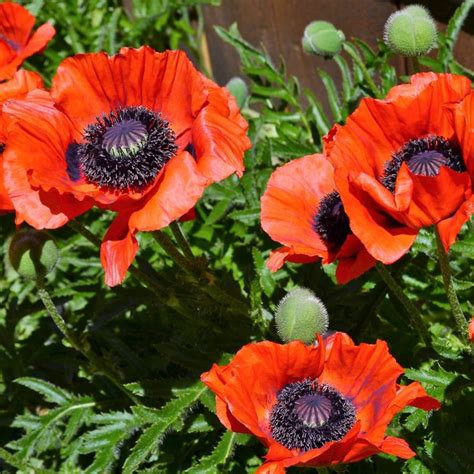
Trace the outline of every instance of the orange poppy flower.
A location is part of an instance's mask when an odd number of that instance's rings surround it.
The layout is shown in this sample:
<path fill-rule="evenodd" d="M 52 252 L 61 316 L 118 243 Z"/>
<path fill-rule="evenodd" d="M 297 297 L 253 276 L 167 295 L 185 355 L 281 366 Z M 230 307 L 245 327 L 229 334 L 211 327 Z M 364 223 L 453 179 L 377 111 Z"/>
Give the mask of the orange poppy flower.
<path fill-rule="evenodd" d="M 243 171 L 243 152 L 251 146 L 246 133 L 247 125 L 230 94 L 207 79 L 194 68 L 184 52 L 174 51 L 158 53 L 148 47 L 137 49 L 123 48 L 118 55 L 110 57 L 103 53 L 77 55 L 62 62 L 52 83 L 51 95 L 35 91 L 23 101 L 11 101 L 3 108 L 10 115 L 9 146 L 5 153 L 5 183 L 19 217 L 37 229 L 59 227 L 94 205 L 119 212 L 105 236 L 101 249 L 101 258 L 106 274 L 106 283 L 111 286 L 121 283 L 138 249 L 135 232 L 157 230 L 180 218 L 193 208 L 207 186 L 234 173 L 241 175 Z"/>
<path fill-rule="evenodd" d="M 0 83 L 0 213 L 14 210 L 13 205 L 8 195 L 4 185 L 3 168 L 3 152 L 6 147 L 7 138 L 6 133 L 6 120 L 2 112 L 2 105 L 6 100 L 14 98 L 22 98 L 26 96 L 28 92 L 38 88 L 43 88 L 43 81 L 39 75 L 29 71 L 21 70 L 16 72 L 11 80 Z"/>
<path fill-rule="evenodd" d="M 326 152 L 335 168 L 335 181 L 354 233 L 374 258 L 386 264 L 394 263 L 408 251 L 422 227 L 437 225 L 446 251 L 454 241 L 461 227 L 472 213 L 473 156 L 470 144 L 473 124 L 468 99 L 464 103 L 464 110 L 460 104 L 471 91 L 471 82 L 465 77 L 448 74 L 423 73 L 412 76 L 410 84 L 394 87 L 384 100 L 363 99 L 358 108 L 348 119 L 346 125 L 333 130 L 326 143 Z M 459 119 L 455 122 L 453 110 L 457 110 Z M 464 139 L 460 134 L 464 130 Z"/>
<path fill-rule="evenodd" d="M 284 165 L 273 172 L 268 183 L 267 188 L 261 199 L 261 221 L 262 227 L 272 239 L 285 246 L 272 252 L 267 264 L 271 271 L 276 271 L 287 261 L 306 263 L 322 259 L 324 264 L 338 260 L 336 276 L 339 283 L 344 283 L 360 275 L 372 267 L 375 261 L 367 252 L 357 238 L 352 234 L 348 219 L 336 189 L 333 176 L 333 167 L 324 155 L 316 154 L 296 159 Z"/>
<path fill-rule="evenodd" d="M 283 345 L 267 341 L 244 346 L 227 366 L 213 365 L 210 371 L 202 374 L 201 379 L 216 395 L 216 413 L 223 425 L 231 431 L 256 435 L 268 449 L 264 464 L 256 472 L 260 474 L 282 474 L 289 466 L 325 466 L 354 462 L 378 453 L 385 453 L 407 459 L 416 455 L 403 439 L 385 435 L 386 428 L 395 415 L 407 405 L 427 410 L 440 408 L 438 401 L 428 396 L 418 381 L 406 386 L 397 385 L 397 379 L 404 371 L 389 352 L 385 342 L 355 345 L 347 335 L 337 333 L 327 342 L 320 337 L 318 346 L 307 346 L 298 341 Z"/>
<path fill-rule="evenodd" d="M 468 328 L 468 338 L 470 342 L 474 344 L 474 317 L 472 317 L 469 323 Z"/>
<path fill-rule="evenodd" d="M 25 59 L 44 49 L 47 44 L 55 34 L 55 30 L 53 26 L 48 23 L 42 24 L 33 34 L 32 30 L 35 22 L 35 17 L 28 12 L 25 8 L 20 5 L 15 3 L 6 2 L 0 4 L 0 81 L 11 78 L 15 72 Z"/>

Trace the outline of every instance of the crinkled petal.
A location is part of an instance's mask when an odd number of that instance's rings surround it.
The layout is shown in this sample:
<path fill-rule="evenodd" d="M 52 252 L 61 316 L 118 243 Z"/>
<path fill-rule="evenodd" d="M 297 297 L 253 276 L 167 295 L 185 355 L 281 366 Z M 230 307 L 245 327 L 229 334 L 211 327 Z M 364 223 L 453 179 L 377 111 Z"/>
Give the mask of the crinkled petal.
<path fill-rule="evenodd" d="M 67 174 L 65 151 L 71 139 L 70 125 L 65 116 L 56 110 L 52 104 L 49 96 L 45 91 L 35 90 L 27 95 L 26 99 L 8 101 L 3 107 L 3 113 L 9 117 L 8 132 L 8 144 L 3 155 L 5 186 L 17 212 L 17 218 L 26 220 L 29 224 L 38 229 L 59 227 L 91 207 L 94 201 L 84 195 L 77 195 Z"/>
<path fill-rule="evenodd" d="M 261 199 L 261 223 L 262 227 L 272 239 L 292 249 L 293 253 L 314 257 L 318 256 L 327 259 L 329 250 L 313 228 L 313 223 L 319 208 L 320 200 L 335 189 L 334 184 L 332 167 L 324 155 L 310 155 L 290 162 L 274 171 L 269 181 L 265 192 Z"/>
<path fill-rule="evenodd" d="M 250 141 L 246 134 L 248 125 L 241 115 L 235 100 L 225 88 L 218 87 L 209 80 L 205 79 L 209 94 L 209 103 L 198 115 L 192 126 L 191 135 L 191 142 L 195 150 L 199 169 L 211 182 L 219 181 L 236 172 L 238 176 L 242 176 L 244 169 L 243 157 L 245 151 L 251 147 Z"/>
<path fill-rule="evenodd" d="M 161 229 L 184 215 L 193 208 L 201 196 L 207 184 L 207 180 L 199 171 L 195 161 L 189 153 L 183 151 L 170 160 L 165 167 L 155 189 L 149 192 L 137 210 L 130 216 L 129 227 L 133 230 L 149 231 Z"/>
<path fill-rule="evenodd" d="M 97 116 L 128 106 L 143 106 L 162 114 L 177 136 L 183 149 L 187 144 L 194 119 L 207 101 L 207 92 L 200 74 L 194 67 L 183 51 L 169 51 L 159 53 L 148 47 L 144 46 L 138 49 L 122 48 L 117 55 L 109 56 L 105 53 L 80 54 L 64 60 L 59 66 L 52 85 L 51 93 L 58 105 L 76 125 L 80 132 L 89 124 L 95 122 Z"/>
<path fill-rule="evenodd" d="M 100 252 L 101 260 L 105 273 L 105 282 L 108 286 L 112 287 L 120 284 L 123 280 L 129 267 L 133 261 L 138 250 L 138 243 L 134 235 L 129 229 L 128 223 L 129 215 L 125 213 L 117 216 L 109 228 L 101 245 Z"/>
<path fill-rule="evenodd" d="M 208 386 L 226 403 L 231 414 L 250 431 L 268 445 L 272 442 L 270 433 L 269 422 L 270 410 L 275 402 L 278 391 L 285 385 L 306 378 L 316 378 L 321 371 L 325 356 L 324 346 L 321 342 L 321 347 L 307 346 L 298 341 L 283 345 L 273 343 L 267 341 L 259 343 L 246 345 L 237 353 L 229 365 L 222 367 L 215 365 L 210 370 L 201 376 L 201 380 Z"/>
<path fill-rule="evenodd" d="M 358 238 L 353 235 L 348 235 L 343 245 L 337 254 L 337 258 L 338 262 L 336 272 L 336 277 L 339 284 L 344 284 L 360 276 L 370 269 L 374 267 L 376 261 L 367 251 Z"/>
<path fill-rule="evenodd" d="M 278 270 L 283 266 L 285 262 L 300 263 L 311 263 L 320 260 L 320 257 L 312 257 L 304 255 L 294 253 L 293 249 L 288 247 L 281 247 L 277 249 L 272 251 L 266 263 L 266 264 L 270 271 L 274 272 Z"/>

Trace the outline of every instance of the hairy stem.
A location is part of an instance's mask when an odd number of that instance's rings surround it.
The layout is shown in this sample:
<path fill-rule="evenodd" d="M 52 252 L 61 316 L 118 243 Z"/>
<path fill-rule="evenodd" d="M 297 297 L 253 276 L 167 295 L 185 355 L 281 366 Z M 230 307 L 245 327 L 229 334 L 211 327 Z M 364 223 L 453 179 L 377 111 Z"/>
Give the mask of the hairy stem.
<path fill-rule="evenodd" d="M 96 371 L 101 373 L 107 378 L 121 391 L 135 404 L 140 405 L 141 403 L 137 397 L 122 385 L 122 384 L 111 369 L 93 352 L 87 344 L 83 344 L 75 332 L 68 327 L 65 321 L 58 312 L 47 290 L 42 285 L 38 284 L 38 294 L 49 314 L 57 327 L 72 347 L 82 353 L 89 361 Z"/>
<path fill-rule="evenodd" d="M 228 306 L 229 310 L 245 315 L 249 315 L 249 309 L 246 304 L 228 293 L 227 291 L 218 286 L 215 276 L 210 273 L 195 261 L 195 257 L 187 258 L 180 252 L 168 235 L 161 231 L 154 231 L 152 234 L 157 242 L 173 261 L 179 267 L 194 280 L 198 287 L 214 300 L 219 303 Z"/>
<path fill-rule="evenodd" d="M 355 47 L 351 44 L 344 42 L 343 47 L 344 51 L 351 57 L 354 62 L 361 70 L 367 85 L 375 98 L 382 98 L 382 94 L 378 88 L 364 63 Z"/>
<path fill-rule="evenodd" d="M 448 258 L 443 245 L 437 227 L 435 230 L 436 235 L 437 251 L 440 269 L 442 274 L 443 282 L 446 295 L 451 308 L 451 311 L 454 317 L 458 331 L 463 341 L 467 343 L 468 324 L 460 305 L 455 289 Z"/>
<path fill-rule="evenodd" d="M 191 259 L 195 258 L 189 243 L 179 223 L 175 221 L 170 224 L 170 228 L 181 250 L 187 258 Z"/>
<path fill-rule="evenodd" d="M 151 276 L 146 272 L 142 270 L 139 266 L 131 265 L 129 269 L 130 273 L 144 286 L 153 292 L 158 297 L 160 302 L 184 316 L 189 317 L 189 313 L 182 305 L 179 299 L 172 294 L 166 287 L 159 283 L 159 281 Z M 70 221 L 68 225 L 74 230 L 98 247 L 100 247 L 101 243 L 100 239 L 79 222 L 77 221 Z"/>
<path fill-rule="evenodd" d="M 420 313 L 412 301 L 408 298 L 399 285 L 385 266 L 379 262 L 376 263 L 376 268 L 379 274 L 391 291 L 405 308 L 410 318 L 412 325 L 418 332 L 420 337 L 427 347 L 429 344 L 430 338 L 427 330 L 424 324 Z"/>

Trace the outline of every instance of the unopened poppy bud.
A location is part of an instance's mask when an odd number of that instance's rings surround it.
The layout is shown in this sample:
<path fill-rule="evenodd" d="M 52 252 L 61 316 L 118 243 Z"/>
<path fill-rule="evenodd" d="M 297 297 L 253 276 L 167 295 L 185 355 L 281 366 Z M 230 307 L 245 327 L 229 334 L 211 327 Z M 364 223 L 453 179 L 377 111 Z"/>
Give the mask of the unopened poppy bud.
<path fill-rule="evenodd" d="M 248 96 L 248 89 L 247 85 L 244 80 L 239 77 L 232 77 L 226 85 L 226 87 L 232 96 L 235 98 L 240 109 L 244 106 Z"/>
<path fill-rule="evenodd" d="M 40 281 L 49 273 L 54 269 L 59 259 L 59 252 L 55 242 L 49 235 L 44 232 L 31 229 L 22 229 L 15 234 L 11 240 L 8 253 L 9 261 L 13 268 L 18 274 L 27 279 Z"/>
<path fill-rule="evenodd" d="M 328 328 L 328 314 L 326 308 L 319 298 L 316 297 L 312 291 L 304 288 L 295 288 L 288 293 L 280 302 L 275 315 L 275 320 L 279 336 L 283 341 L 288 342 L 295 340 L 299 340 L 308 343 L 313 342 L 316 334 L 322 334 L 326 332 Z"/>
<path fill-rule="evenodd" d="M 314 21 L 306 26 L 302 40 L 303 49 L 306 53 L 320 55 L 326 58 L 331 58 L 339 52 L 345 39 L 345 34 L 341 31 L 336 29 L 334 25 L 325 21 Z"/>
<path fill-rule="evenodd" d="M 385 25 L 384 32 L 384 40 L 391 50 L 396 53 L 405 56 L 419 56 L 427 53 L 435 46 L 437 38 L 437 30 L 436 25 L 428 10 L 424 7 L 420 5 L 412 5 L 392 14 L 388 19 Z"/>

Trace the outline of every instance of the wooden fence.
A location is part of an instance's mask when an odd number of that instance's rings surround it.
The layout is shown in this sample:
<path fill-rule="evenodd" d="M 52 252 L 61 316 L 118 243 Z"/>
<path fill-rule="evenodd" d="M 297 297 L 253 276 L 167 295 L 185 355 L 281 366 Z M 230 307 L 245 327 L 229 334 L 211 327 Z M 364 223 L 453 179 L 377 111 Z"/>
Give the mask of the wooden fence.
<path fill-rule="evenodd" d="M 374 45 L 377 38 L 382 38 L 384 24 L 389 15 L 399 8 L 411 3 L 422 4 L 429 8 L 439 25 L 440 30 L 444 29 L 448 20 L 460 2 L 455 0 L 420 0 L 416 2 L 397 2 L 386 0 L 222 0 L 221 7 L 205 7 L 206 30 L 214 76 L 220 84 L 225 84 L 229 78 L 239 74 L 239 61 L 236 52 L 219 38 L 213 30 L 213 24 L 227 27 L 236 21 L 244 38 L 255 45 L 264 45 L 276 63 L 280 55 L 285 59 L 289 72 L 297 76 L 301 82 L 302 86 L 310 88 L 316 93 L 323 87 L 315 72 L 317 67 L 326 69 L 338 82 L 339 72 L 334 62 L 304 54 L 301 48 L 301 39 L 305 26 L 311 21 L 318 19 L 330 21 L 345 33 L 346 37 L 356 36 Z M 474 57 L 472 53 L 474 46 L 474 13 L 467 21 L 456 48 L 456 55 L 459 61 L 470 68 L 474 68 Z M 406 61 L 400 57 L 394 59 L 394 64 L 402 75 L 410 72 Z"/>

